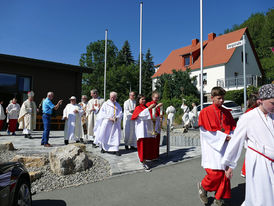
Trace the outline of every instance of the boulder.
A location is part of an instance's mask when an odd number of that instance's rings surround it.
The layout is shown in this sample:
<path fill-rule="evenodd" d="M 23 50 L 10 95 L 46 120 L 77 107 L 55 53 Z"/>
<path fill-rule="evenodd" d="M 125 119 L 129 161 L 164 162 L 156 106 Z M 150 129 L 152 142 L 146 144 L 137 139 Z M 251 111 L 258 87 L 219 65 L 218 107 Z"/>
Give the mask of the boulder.
<path fill-rule="evenodd" d="M 31 171 L 33 172 L 29 172 L 30 178 L 31 183 L 40 178 L 41 178 L 41 177 L 43 173 L 40 171 Z"/>
<path fill-rule="evenodd" d="M 82 143 L 72 143 L 72 145 L 76 145 L 75 146 L 80 148 L 83 152 L 86 152 L 86 145 Z"/>
<path fill-rule="evenodd" d="M 36 167 L 38 168 L 47 164 L 48 163 L 48 159 L 44 157 L 34 156 L 28 156 L 16 155 L 11 161 L 17 162 L 21 162 L 26 167 Z"/>
<path fill-rule="evenodd" d="M 74 174 L 74 173 L 84 171 L 88 169 L 92 166 L 92 162 L 88 157 L 86 153 L 79 147 L 72 144 L 65 146 L 56 148 L 49 153 L 49 157 L 51 169 L 55 174 L 59 175 L 63 175 Z"/>
<path fill-rule="evenodd" d="M 16 150 L 14 147 L 12 142 L 8 142 L 4 143 L 1 143 L 0 146 L 0 151 L 12 151 Z"/>

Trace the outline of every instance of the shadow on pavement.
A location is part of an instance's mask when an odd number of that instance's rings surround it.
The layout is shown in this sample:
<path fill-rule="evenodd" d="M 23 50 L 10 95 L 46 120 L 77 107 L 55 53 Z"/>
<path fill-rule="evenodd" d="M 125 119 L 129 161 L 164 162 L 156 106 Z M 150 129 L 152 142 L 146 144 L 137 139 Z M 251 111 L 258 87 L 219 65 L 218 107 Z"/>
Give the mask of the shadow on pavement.
<path fill-rule="evenodd" d="M 156 167 L 160 165 L 164 165 L 170 162 L 177 162 L 188 159 L 193 158 L 191 157 L 184 157 L 186 153 L 190 151 L 195 150 L 195 147 L 189 147 L 191 148 L 187 148 L 175 150 L 169 152 L 168 157 L 166 153 L 160 155 L 160 157 L 158 161 L 155 161 L 149 162 L 149 166 L 152 168 Z"/>
<path fill-rule="evenodd" d="M 232 198 L 231 199 L 231 205 L 236 206 L 241 206 L 241 205 L 245 199 L 245 183 L 241 183 L 243 184 L 240 184 L 236 187 L 232 188 L 231 193 Z"/>
<path fill-rule="evenodd" d="M 32 206 L 65 206 L 67 205 L 65 201 L 61 200 L 33 200 L 32 202 Z"/>

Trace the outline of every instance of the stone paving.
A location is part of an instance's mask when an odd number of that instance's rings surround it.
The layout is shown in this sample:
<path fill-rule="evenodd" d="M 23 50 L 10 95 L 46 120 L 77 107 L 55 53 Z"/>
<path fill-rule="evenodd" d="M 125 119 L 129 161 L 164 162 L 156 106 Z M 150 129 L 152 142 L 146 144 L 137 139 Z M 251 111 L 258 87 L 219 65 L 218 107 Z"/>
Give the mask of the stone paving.
<path fill-rule="evenodd" d="M 23 136 L 21 131 L 17 131 L 15 136 L 7 136 L 6 132 L 0 131 L 0 143 L 11 142 L 15 145 L 13 146 L 18 149 L 17 153 L 22 154 L 47 154 L 55 147 L 63 146 L 64 144 L 63 131 L 51 131 L 49 143 L 54 147 L 48 148 L 41 146 L 41 141 L 42 131 L 35 131 L 33 134 L 34 139 L 27 139 Z M 86 144 L 87 151 L 91 152 L 106 159 L 110 163 L 111 167 L 112 175 L 119 175 L 119 174 L 135 172 L 143 169 L 139 161 L 138 156 L 136 151 L 129 151 L 125 150 L 123 140 L 121 141 L 120 150 L 121 156 L 116 156 L 111 154 L 101 153 L 99 148 L 93 148 L 91 144 Z M 200 156 L 201 151 L 199 146 L 170 146 L 170 151 L 167 157 L 166 150 L 166 146 L 160 146 L 160 157 L 159 161 L 149 163 L 152 168 L 168 165 L 174 164 L 189 159 Z"/>

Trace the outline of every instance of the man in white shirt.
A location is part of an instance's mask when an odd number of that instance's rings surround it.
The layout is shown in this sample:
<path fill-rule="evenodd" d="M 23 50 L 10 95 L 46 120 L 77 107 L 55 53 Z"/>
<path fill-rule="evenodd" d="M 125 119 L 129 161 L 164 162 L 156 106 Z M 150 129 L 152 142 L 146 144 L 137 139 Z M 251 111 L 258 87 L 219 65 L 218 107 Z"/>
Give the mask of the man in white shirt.
<path fill-rule="evenodd" d="M 173 129 L 173 122 L 176 111 L 175 106 L 174 108 L 171 104 L 166 110 L 166 114 L 169 116 L 167 117 L 170 121 L 170 128 Z"/>
<path fill-rule="evenodd" d="M 123 126 L 123 130 L 125 146 L 125 149 L 128 150 L 130 145 L 130 149 L 135 150 L 136 150 L 137 145 L 137 141 L 135 133 L 135 122 L 132 120 L 131 119 L 133 112 L 136 106 L 135 96 L 135 92 L 130 92 L 129 95 L 129 99 L 124 102 L 124 109 Z"/>

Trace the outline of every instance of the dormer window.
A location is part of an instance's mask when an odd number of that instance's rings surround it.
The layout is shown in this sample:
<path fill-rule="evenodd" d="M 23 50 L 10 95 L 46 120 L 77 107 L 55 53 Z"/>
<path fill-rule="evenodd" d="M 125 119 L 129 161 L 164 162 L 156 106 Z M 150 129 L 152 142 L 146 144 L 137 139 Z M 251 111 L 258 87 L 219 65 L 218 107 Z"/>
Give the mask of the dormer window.
<path fill-rule="evenodd" d="M 186 66 L 190 65 L 190 56 L 188 55 L 189 56 L 184 56 L 185 62 L 184 60 L 185 64 L 184 66 Z"/>

